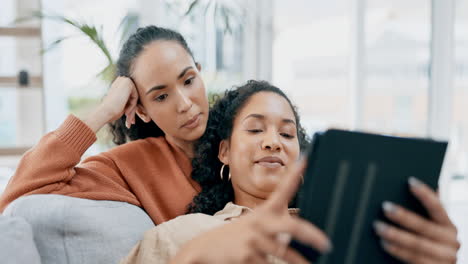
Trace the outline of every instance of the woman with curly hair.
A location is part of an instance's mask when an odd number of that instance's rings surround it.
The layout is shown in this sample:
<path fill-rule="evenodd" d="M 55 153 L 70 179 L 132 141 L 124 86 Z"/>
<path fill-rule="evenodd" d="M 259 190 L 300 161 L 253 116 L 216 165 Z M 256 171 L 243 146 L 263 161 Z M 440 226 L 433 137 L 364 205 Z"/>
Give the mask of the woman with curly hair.
<path fill-rule="evenodd" d="M 234 121 L 241 112 L 250 105 L 255 105 L 257 97 L 262 97 L 260 103 L 271 96 L 287 103 L 285 108 L 290 115 L 288 122 L 284 123 L 288 133 L 284 131 L 278 131 L 280 138 L 287 142 L 291 141 L 295 144 L 293 160 L 298 158 L 299 152 L 305 151 L 309 143 L 307 135 L 300 123 L 300 119 L 296 109 L 285 94 L 278 88 L 263 81 L 255 81 L 251 80 L 245 85 L 227 92 L 222 99 L 215 103 L 210 112 L 210 118 L 204 135 L 195 145 L 196 152 L 192 164 L 193 168 L 192 178 L 200 184 L 202 191 L 195 197 L 188 210 L 191 213 L 202 213 L 212 215 L 223 208 L 229 202 L 234 202 L 236 195 L 240 200 L 243 193 L 241 190 L 247 190 L 259 186 L 268 193 L 274 189 L 277 179 L 262 178 L 263 171 L 261 165 L 247 175 L 244 170 L 237 172 L 230 166 L 228 161 L 221 160 L 221 156 L 229 146 L 228 142 L 235 136 Z M 235 193 L 235 189 L 238 179 L 230 179 L 229 174 L 245 174 L 239 184 L 244 185 L 239 191 L 240 193 Z M 275 114 L 275 108 L 282 105 L 271 99 L 271 109 L 262 109 L 266 116 Z M 262 129 L 250 129 L 249 134 L 254 135 L 261 134 Z M 232 154 L 230 159 L 236 159 L 232 162 L 237 161 L 237 156 Z M 255 176 L 249 179 L 248 175 Z M 268 195 L 257 194 L 263 197 Z M 276 169 L 271 171 L 279 173 Z M 260 120 L 264 117 L 256 117 Z"/>
<path fill-rule="evenodd" d="M 193 200 L 188 209 L 188 214 L 164 223 L 146 232 L 145 236 L 122 262 L 126 264 L 159 263 L 274 263 L 308 263 L 300 254 L 287 245 L 294 238 L 325 253 L 331 250 L 331 245 L 324 233 L 311 224 L 295 216 L 297 212 L 288 206 L 300 180 L 301 164 L 298 160 L 301 152 L 307 146 L 308 141 L 296 110 L 288 98 L 280 89 L 261 81 L 250 81 L 244 85 L 228 91 L 214 105 L 210 111 L 210 116 L 205 133 L 195 145 L 195 156 L 192 162 L 193 166 L 192 177 L 203 189 Z M 416 263 L 420 260 L 438 259 L 440 263 L 450 263 L 457 250 L 450 220 L 444 224 L 434 219 L 424 223 L 445 232 L 442 240 L 434 238 L 434 232 L 430 230 L 411 234 L 403 229 L 389 226 L 385 231 L 377 230 L 377 234 L 383 238 L 386 251 L 410 263 Z M 393 212 L 386 215 L 404 228 L 411 230 L 415 222 L 423 219 L 395 205 Z M 422 183 L 417 187 L 412 188 L 413 193 L 425 204 L 437 199 L 436 194 Z M 441 206 L 426 207 L 430 213 L 442 217 L 445 211 Z M 420 241 L 426 243 L 427 247 L 414 250 Z M 407 252 L 418 254 L 418 258 L 410 258 Z"/>

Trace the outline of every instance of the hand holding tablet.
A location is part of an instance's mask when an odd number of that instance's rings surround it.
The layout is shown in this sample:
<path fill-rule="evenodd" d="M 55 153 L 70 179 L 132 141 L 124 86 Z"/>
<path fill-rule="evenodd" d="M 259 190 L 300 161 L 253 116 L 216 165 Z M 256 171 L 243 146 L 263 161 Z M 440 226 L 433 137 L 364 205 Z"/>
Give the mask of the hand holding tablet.
<path fill-rule="evenodd" d="M 314 137 L 313 145 L 308 157 L 308 166 L 306 170 L 304 183 L 301 188 L 298 200 L 301 216 L 325 231 L 334 245 L 333 253 L 321 256 L 315 263 L 341 263 L 345 264 L 360 263 L 401 263 L 401 261 L 416 263 L 421 259 L 421 255 L 438 263 L 450 263 L 457 251 L 456 230 L 448 218 L 436 195 L 431 189 L 437 189 L 438 180 L 446 149 L 448 143 L 422 139 L 411 139 L 337 130 L 329 130 Z M 291 244 L 310 260 L 314 260 L 319 256 L 316 252 L 294 241 Z M 422 225 L 432 230 L 414 229 L 417 224 Z M 409 188 L 408 181 L 411 177 L 413 187 Z"/>
<path fill-rule="evenodd" d="M 410 178 L 409 183 L 411 192 L 425 207 L 429 215 L 429 219 L 426 219 L 400 206 L 387 201 L 383 203 L 383 209 L 385 216 L 394 224 L 386 224 L 380 221 L 376 221 L 374 225 L 376 232 L 382 240 L 382 247 L 389 253 L 401 260 L 407 263 L 456 263 L 457 257 L 457 252 L 460 248 L 460 244 L 457 239 L 457 229 L 449 218 L 436 193 L 426 185 L 415 178 Z"/>

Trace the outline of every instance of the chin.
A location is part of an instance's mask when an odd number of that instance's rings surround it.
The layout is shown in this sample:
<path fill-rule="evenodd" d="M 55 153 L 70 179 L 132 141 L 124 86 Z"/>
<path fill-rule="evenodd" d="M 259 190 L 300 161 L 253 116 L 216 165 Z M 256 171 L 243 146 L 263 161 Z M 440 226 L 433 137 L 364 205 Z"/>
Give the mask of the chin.
<path fill-rule="evenodd" d="M 254 181 L 254 183 L 257 188 L 263 192 L 268 193 L 270 193 L 274 191 L 280 181 L 281 177 L 279 176 L 271 176 L 263 175 L 259 177 L 257 177 Z"/>
<path fill-rule="evenodd" d="M 206 129 L 206 126 L 202 127 L 200 126 L 190 132 L 191 133 L 185 134 L 183 135 L 183 139 L 186 141 L 195 141 L 201 138 L 204 133 Z"/>

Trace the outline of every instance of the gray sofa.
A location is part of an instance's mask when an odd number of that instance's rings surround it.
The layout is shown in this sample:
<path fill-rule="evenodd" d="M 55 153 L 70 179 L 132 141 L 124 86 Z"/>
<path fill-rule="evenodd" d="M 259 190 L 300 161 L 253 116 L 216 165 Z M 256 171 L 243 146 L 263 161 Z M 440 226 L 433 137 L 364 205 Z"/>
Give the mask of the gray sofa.
<path fill-rule="evenodd" d="M 15 221 L 16 234 L 21 234 L 20 238 L 13 236 L 9 238 L 0 238 L 0 244 L 10 242 L 11 251 L 7 252 L 2 246 L 0 249 L 0 259 L 4 259 L 5 254 L 11 257 L 11 263 L 75 264 L 76 263 L 118 263 L 121 258 L 125 256 L 142 237 L 144 232 L 154 226 L 153 222 L 141 208 L 124 202 L 108 201 L 97 201 L 58 195 L 32 195 L 17 199 L 7 207 L 0 219 L 0 229 L 3 236 L 4 228 L 1 222 Z M 32 261 L 25 261 L 20 258 L 27 256 Z M 27 249 L 20 245 L 28 245 Z M 36 258 L 40 257 L 40 261 Z"/>
<path fill-rule="evenodd" d="M 12 217 L 0 215 L 0 262 L 7 264 L 37 264 L 41 263 L 38 251 L 34 242 L 31 227 L 23 218 L 17 217 Z"/>

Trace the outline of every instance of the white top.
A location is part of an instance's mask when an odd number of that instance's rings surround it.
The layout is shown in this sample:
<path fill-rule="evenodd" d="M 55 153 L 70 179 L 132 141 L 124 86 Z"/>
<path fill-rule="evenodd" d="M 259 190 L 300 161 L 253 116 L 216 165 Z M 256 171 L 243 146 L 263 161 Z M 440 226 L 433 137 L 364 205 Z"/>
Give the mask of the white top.
<path fill-rule="evenodd" d="M 184 215 L 163 223 L 145 232 L 144 237 L 121 262 L 121 264 L 165 263 L 175 256 L 177 252 L 184 244 L 200 234 L 214 228 L 227 223 L 231 220 L 239 217 L 245 212 L 251 212 L 251 209 L 243 206 L 236 205 L 230 202 L 222 210 L 213 215 L 202 214 L 200 213 Z M 269 263 L 275 264 L 286 263 L 277 258 L 269 256 Z M 295 210 L 290 213 L 295 213 Z"/>

